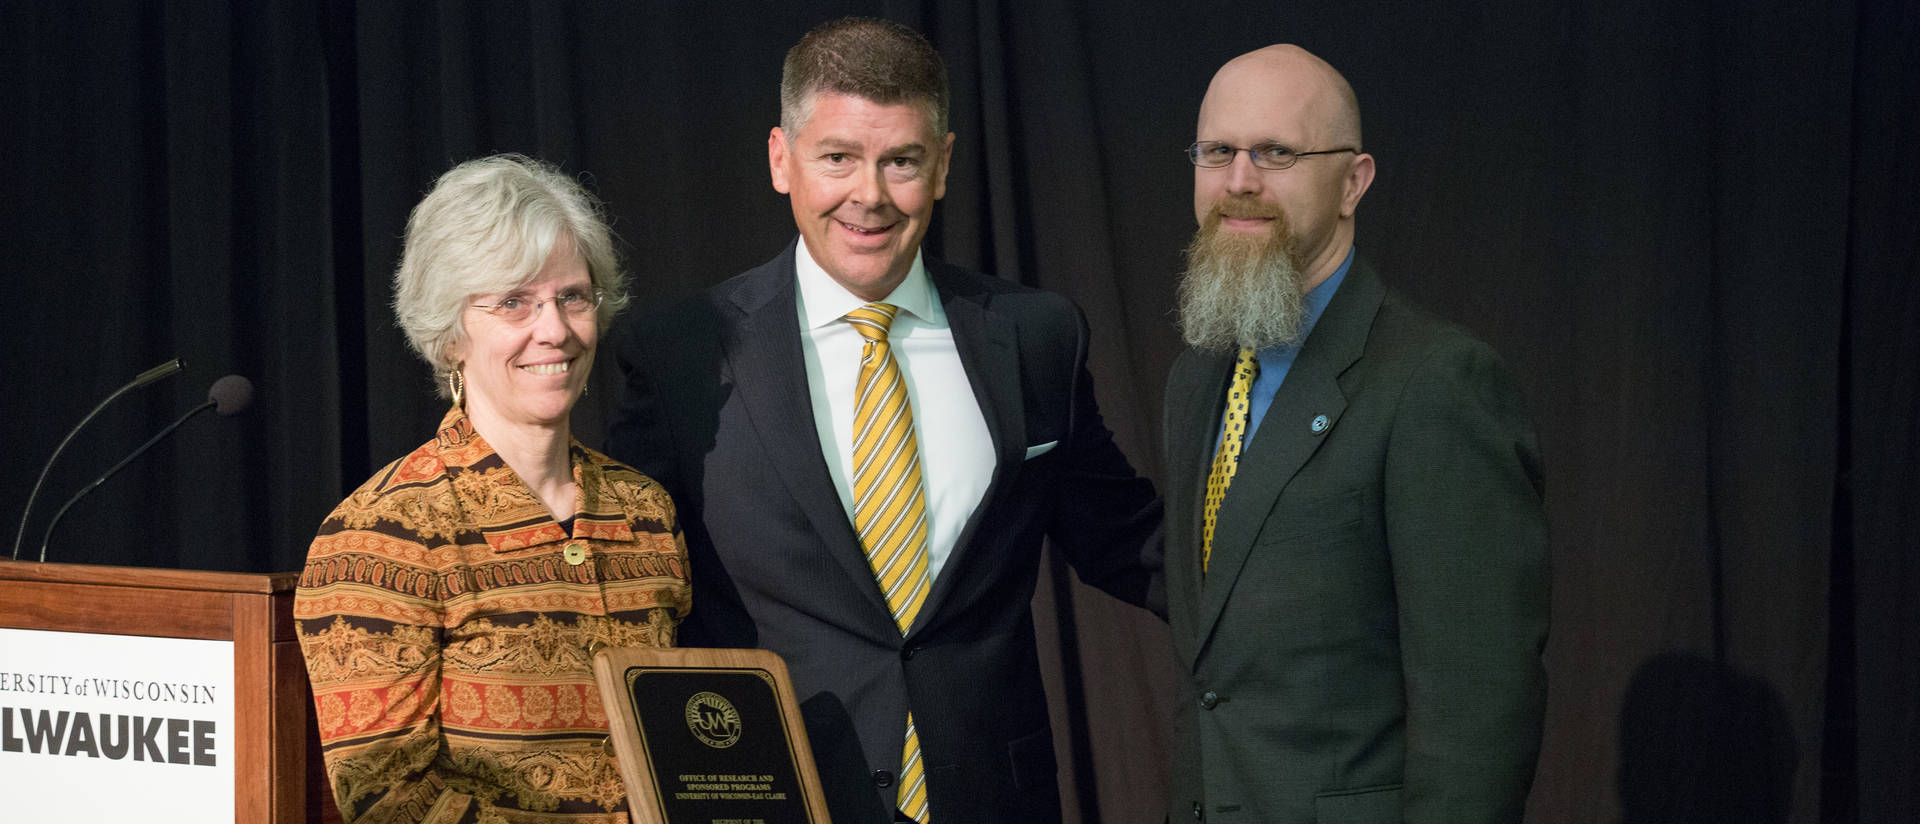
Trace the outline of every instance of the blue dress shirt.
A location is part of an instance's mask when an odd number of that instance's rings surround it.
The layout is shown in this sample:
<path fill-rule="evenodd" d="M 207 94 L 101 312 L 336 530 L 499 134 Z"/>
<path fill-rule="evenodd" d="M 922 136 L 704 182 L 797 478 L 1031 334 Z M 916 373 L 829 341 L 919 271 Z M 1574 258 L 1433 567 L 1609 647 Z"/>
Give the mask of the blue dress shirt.
<path fill-rule="evenodd" d="M 1256 354 L 1260 369 L 1251 389 L 1249 419 L 1244 443 L 1250 443 L 1305 341 L 1341 284 L 1353 261 L 1354 251 L 1350 248 L 1348 254 L 1334 273 L 1304 296 L 1302 327 L 1299 343 L 1265 348 Z"/>

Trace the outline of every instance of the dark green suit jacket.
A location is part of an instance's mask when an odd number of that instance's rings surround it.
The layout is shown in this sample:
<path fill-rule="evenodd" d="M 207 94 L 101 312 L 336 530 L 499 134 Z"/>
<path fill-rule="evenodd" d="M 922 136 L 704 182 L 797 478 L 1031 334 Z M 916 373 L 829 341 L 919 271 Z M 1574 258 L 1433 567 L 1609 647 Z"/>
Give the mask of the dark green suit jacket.
<path fill-rule="evenodd" d="M 1201 574 L 1200 512 L 1232 357 L 1186 351 L 1175 364 L 1166 395 L 1168 598 L 1178 662 L 1170 819 L 1221 822 L 1514 822 L 1520 820 L 1539 745 L 1546 683 L 1540 659 L 1548 622 L 1547 539 L 1535 436 L 1518 391 L 1492 350 L 1463 330 L 1410 306 L 1357 260 L 1306 342 L 1244 454 L 1219 514 L 1210 564 Z"/>

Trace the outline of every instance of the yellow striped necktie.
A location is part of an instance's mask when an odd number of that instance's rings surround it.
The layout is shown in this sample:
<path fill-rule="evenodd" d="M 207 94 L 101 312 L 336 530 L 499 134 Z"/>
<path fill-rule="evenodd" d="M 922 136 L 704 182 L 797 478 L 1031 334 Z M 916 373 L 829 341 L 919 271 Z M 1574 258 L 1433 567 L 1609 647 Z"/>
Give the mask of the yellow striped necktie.
<path fill-rule="evenodd" d="M 896 623 L 903 634 L 910 628 L 930 589 L 925 494 L 911 410 L 904 381 L 888 342 L 888 333 L 898 307 L 877 301 L 850 312 L 845 318 L 865 340 L 858 377 L 854 426 L 853 472 L 854 522 L 864 549 Z M 912 711 L 908 713 L 897 795 L 898 808 L 923 824 L 929 820 L 924 768 Z"/>
<path fill-rule="evenodd" d="M 1260 368 L 1253 349 L 1241 348 L 1235 364 L 1233 377 L 1228 391 L 1221 438 L 1208 477 L 1203 515 L 1202 571 L 1207 571 L 1218 511 L 1237 470 L 1238 459 L 1243 447 L 1249 419 L 1251 387 Z"/>

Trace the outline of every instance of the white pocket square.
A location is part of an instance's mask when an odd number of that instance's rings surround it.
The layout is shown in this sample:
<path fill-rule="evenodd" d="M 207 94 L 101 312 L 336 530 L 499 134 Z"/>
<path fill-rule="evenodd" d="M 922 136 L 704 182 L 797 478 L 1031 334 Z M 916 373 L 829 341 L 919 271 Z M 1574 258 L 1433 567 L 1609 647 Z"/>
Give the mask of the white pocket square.
<path fill-rule="evenodd" d="M 1055 448 L 1060 441 L 1054 440 L 1043 443 L 1027 447 L 1025 451 L 1025 459 L 1030 460 L 1046 453 Z"/>

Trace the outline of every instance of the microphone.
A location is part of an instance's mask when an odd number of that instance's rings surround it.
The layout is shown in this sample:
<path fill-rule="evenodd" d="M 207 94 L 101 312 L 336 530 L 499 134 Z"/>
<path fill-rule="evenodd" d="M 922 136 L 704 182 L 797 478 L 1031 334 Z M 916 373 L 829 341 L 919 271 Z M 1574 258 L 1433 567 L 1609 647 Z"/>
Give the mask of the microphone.
<path fill-rule="evenodd" d="M 240 375 L 227 375 L 216 381 L 210 389 L 208 400 L 171 423 L 97 478 L 83 487 L 59 509 L 49 522 L 44 534 L 39 559 L 44 563 L 53 530 L 66 512 L 82 498 L 103 483 L 128 464 L 190 419 L 209 409 L 214 409 L 220 416 L 233 416 L 244 412 L 251 404 L 254 390 L 251 381 Z"/>
<path fill-rule="evenodd" d="M 174 358 L 138 374 L 132 381 L 116 390 L 100 403 L 69 431 L 48 459 L 31 491 L 21 518 L 11 556 L 13 560 L 18 560 L 31 510 L 39 492 L 51 468 L 59 456 L 78 433 L 82 429 L 107 407 L 128 392 L 181 372 L 183 367 L 179 358 Z"/>
<path fill-rule="evenodd" d="M 219 379 L 210 387 L 208 403 L 212 405 L 216 414 L 225 417 L 231 417 L 244 412 L 249 408 L 253 400 L 254 388 L 252 382 L 243 376 L 230 374 Z M 190 414 L 196 414 L 201 410 L 196 410 Z"/>

